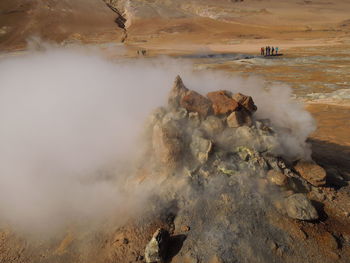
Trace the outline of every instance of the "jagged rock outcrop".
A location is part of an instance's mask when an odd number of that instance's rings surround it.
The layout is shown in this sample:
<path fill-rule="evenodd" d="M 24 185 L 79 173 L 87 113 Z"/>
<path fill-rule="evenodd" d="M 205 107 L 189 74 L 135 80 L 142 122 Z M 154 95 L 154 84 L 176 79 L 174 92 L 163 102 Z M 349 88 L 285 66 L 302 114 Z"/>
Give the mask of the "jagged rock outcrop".
<path fill-rule="evenodd" d="M 168 104 L 171 109 L 175 109 L 181 106 L 181 104 L 180 104 L 183 98 L 187 93 L 189 91 L 185 86 L 180 76 L 177 76 L 174 82 L 173 88 L 172 89 L 169 95 L 168 100 Z"/>

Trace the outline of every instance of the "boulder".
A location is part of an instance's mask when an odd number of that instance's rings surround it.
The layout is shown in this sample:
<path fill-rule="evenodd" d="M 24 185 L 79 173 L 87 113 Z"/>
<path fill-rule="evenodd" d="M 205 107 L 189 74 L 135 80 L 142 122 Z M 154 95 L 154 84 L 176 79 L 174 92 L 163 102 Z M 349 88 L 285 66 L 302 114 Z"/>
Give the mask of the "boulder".
<path fill-rule="evenodd" d="M 253 113 L 257 110 L 257 107 L 254 102 L 251 96 L 247 96 L 243 94 L 239 93 L 237 93 L 233 95 L 232 98 L 236 101 L 248 111 L 252 114 Z"/>
<path fill-rule="evenodd" d="M 212 103 L 212 107 L 215 115 L 219 115 L 231 113 L 232 112 L 238 110 L 239 106 L 238 102 L 231 98 L 231 97 L 228 91 L 222 91 L 224 90 L 221 91 L 211 92 L 207 94 L 207 96 Z"/>
<path fill-rule="evenodd" d="M 322 186 L 326 184 L 326 171 L 320 166 L 313 162 L 301 161 L 300 160 L 294 168 L 300 175 L 300 176 L 304 178 L 306 181 L 315 186 Z"/>
<path fill-rule="evenodd" d="M 199 163 L 203 164 L 208 160 L 209 154 L 212 148 L 212 143 L 211 141 L 204 138 L 202 136 L 200 133 L 194 133 L 192 136 L 192 140 L 190 144 L 190 148 L 193 156 L 196 158 Z"/>
<path fill-rule="evenodd" d="M 202 123 L 201 127 L 209 136 L 213 137 L 223 131 L 224 127 L 223 121 L 219 118 L 214 116 L 208 116 Z"/>
<path fill-rule="evenodd" d="M 171 109 L 175 109 L 179 107 L 182 99 L 186 94 L 189 90 L 186 88 L 180 76 L 177 76 L 174 83 L 172 90 L 170 92 L 168 99 L 168 104 Z"/>
<path fill-rule="evenodd" d="M 162 263 L 165 261 L 167 248 L 169 240 L 169 235 L 168 231 L 164 230 L 165 229 L 159 228 L 154 234 L 152 238 L 145 248 L 145 257 L 146 263 Z"/>
<path fill-rule="evenodd" d="M 156 161 L 170 168 L 176 168 L 178 163 L 181 159 L 182 145 L 181 133 L 178 127 L 174 121 L 170 121 L 164 124 L 158 123 L 153 127 L 153 133 L 152 142 L 153 150 Z"/>
<path fill-rule="evenodd" d="M 228 116 L 226 120 L 227 122 L 228 127 L 235 128 L 236 128 L 240 127 L 243 123 L 243 119 L 240 111 L 234 111 Z"/>
<path fill-rule="evenodd" d="M 288 216 L 294 219 L 305 220 L 315 220 L 319 218 L 318 214 L 316 210 L 308 198 L 303 194 L 297 193 L 299 194 L 294 194 L 286 198 L 285 202 L 285 206 Z"/>
<path fill-rule="evenodd" d="M 197 112 L 203 119 L 207 116 L 211 109 L 211 102 L 205 97 L 194 91 L 189 91 L 181 98 L 180 103 L 180 105 L 188 111 L 191 112 Z"/>
<path fill-rule="evenodd" d="M 273 170 L 269 170 L 267 174 L 267 179 L 272 183 L 279 186 L 283 186 L 287 184 L 287 178 L 281 171 Z"/>

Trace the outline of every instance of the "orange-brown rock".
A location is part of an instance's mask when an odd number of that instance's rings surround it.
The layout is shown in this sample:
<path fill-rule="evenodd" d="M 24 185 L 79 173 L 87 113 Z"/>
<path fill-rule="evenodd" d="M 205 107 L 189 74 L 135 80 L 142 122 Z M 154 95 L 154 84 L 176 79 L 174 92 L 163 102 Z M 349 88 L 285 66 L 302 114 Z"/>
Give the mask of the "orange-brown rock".
<path fill-rule="evenodd" d="M 196 112 L 202 117 L 206 117 L 210 111 L 212 105 L 210 101 L 206 98 L 198 93 L 194 91 L 190 91 L 186 93 L 186 95 L 181 99 L 180 104 L 181 106 L 190 112 Z"/>
<path fill-rule="evenodd" d="M 315 186 L 321 186 L 326 184 L 326 171 L 320 166 L 313 162 L 299 161 L 295 167 L 295 170 L 307 181 L 311 184 Z"/>
<path fill-rule="evenodd" d="M 251 113 L 254 113 L 257 109 L 257 107 L 254 102 L 251 96 L 247 96 L 241 93 L 237 93 L 233 95 L 232 98 L 245 108 L 247 110 Z"/>
<path fill-rule="evenodd" d="M 223 90 L 221 91 L 211 92 L 207 94 L 207 96 L 212 103 L 212 107 L 215 115 L 227 114 L 237 110 L 239 106 L 238 102 L 231 98 L 229 92 Z"/>

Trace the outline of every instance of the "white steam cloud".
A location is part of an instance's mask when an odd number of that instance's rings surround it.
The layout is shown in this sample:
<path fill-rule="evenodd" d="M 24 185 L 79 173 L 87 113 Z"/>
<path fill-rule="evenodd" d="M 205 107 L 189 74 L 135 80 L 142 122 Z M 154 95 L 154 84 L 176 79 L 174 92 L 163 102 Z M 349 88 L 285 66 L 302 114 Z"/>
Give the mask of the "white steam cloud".
<path fill-rule="evenodd" d="M 125 173 L 119 171 L 132 161 L 140 147 L 138 136 L 142 129 L 144 121 L 151 110 L 166 103 L 167 96 L 176 75 L 180 74 L 188 88 L 196 90 L 203 94 L 209 91 L 223 89 L 238 91 L 252 96 L 258 106 L 257 117 L 270 118 L 275 126 L 289 129 L 288 136 L 281 135 L 283 153 L 288 156 L 308 157 L 309 153 L 305 143 L 306 136 L 314 130 L 313 120 L 305 110 L 290 99 L 290 89 L 285 87 L 273 87 L 266 91 L 263 82 L 258 79 L 243 80 L 220 73 L 206 72 L 193 72 L 191 65 L 171 59 L 110 61 L 99 56 L 76 51 L 53 49 L 49 51 L 2 59 L 0 63 L 0 221 L 10 223 L 20 230 L 44 231 L 61 227 L 73 221 L 92 220 L 111 215 L 132 215 L 143 207 L 154 188 L 150 187 L 140 189 L 124 187 Z M 118 168 L 117 176 L 111 180 L 102 176 L 95 176 L 107 167 Z"/>

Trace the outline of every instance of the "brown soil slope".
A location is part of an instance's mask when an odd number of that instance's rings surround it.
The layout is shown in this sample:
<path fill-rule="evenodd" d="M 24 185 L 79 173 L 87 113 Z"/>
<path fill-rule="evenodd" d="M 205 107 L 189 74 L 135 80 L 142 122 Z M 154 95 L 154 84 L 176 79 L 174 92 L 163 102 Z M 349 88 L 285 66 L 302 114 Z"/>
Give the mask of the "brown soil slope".
<path fill-rule="evenodd" d="M 52 41 L 60 43 L 65 40 L 78 40 L 84 42 L 101 42 L 120 41 L 123 32 L 114 21 L 117 15 L 100 0 L 79 1 L 69 1 L 65 0 L 61 1 L 53 0 L 46 1 L 32 0 L 27 1 L 15 0 L 4 0 L 0 2 L 0 49 L 13 48 L 11 49 L 22 48 L 29 37 L 39 37 L 47 41 Z"/>

